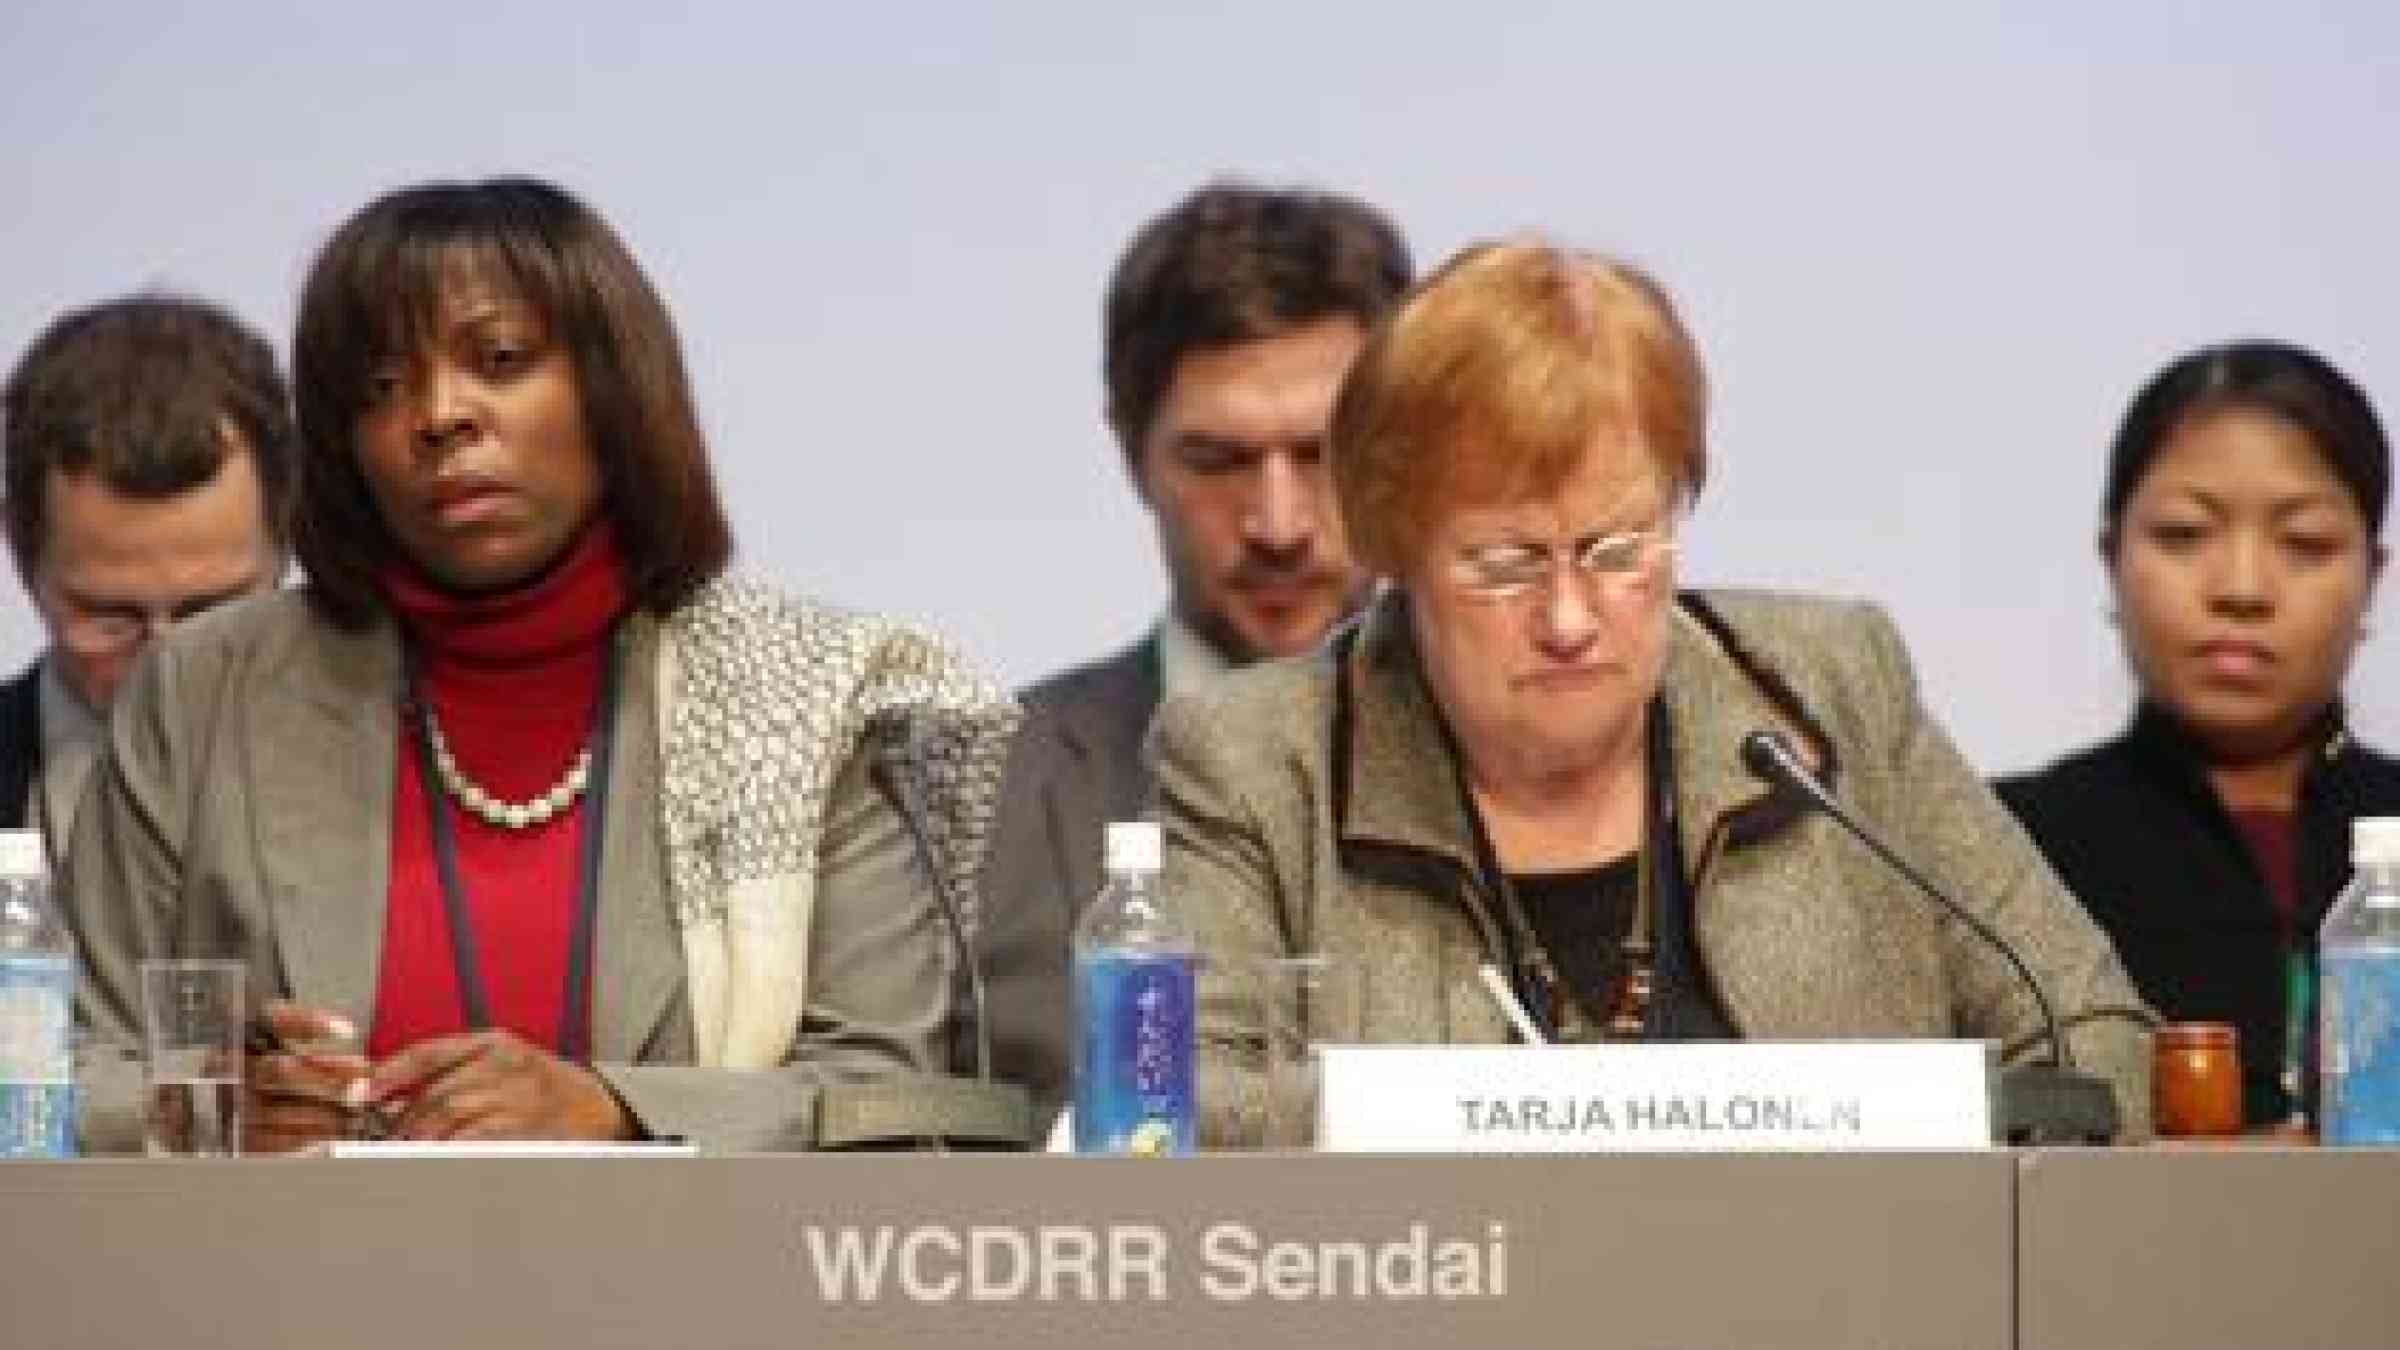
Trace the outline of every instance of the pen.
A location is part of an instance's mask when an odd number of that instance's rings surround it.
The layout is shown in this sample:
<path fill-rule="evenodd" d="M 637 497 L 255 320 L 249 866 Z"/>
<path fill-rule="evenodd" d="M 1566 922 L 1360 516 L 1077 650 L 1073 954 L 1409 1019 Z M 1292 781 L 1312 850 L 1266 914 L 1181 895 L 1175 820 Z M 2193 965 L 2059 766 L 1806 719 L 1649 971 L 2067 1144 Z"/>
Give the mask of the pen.
<path fill-rule="evenodd" d="M 1479 966 L 1479 974 L 1485 988 L 1523 1042 L 1529 1045 L 1547 1045 L 1548 1040 L 1532 1020 L 1497 967 L 1489 962 Z"/>
<path fill-rule="evenodd" d="M 354 1140 L 378 1140 L 388 1138 L 398 1113 L 392 1105 L 364 1102 L 365 1080 L 359 1079 L 350 1084 L 354 1098 L 341 1104 L 348 1123 L 347 1137 Z M 245 1051 L 252 1056 L 283 1055 L 304 1055 L 312 1052 L 308 1047 L 294 1045 L 281 1036 L 265 1018 L 255 1018 L 249 1022 L 245 1036 Z M 335 1030 L 337 1040 L 354 1039 L 355 1030 L 344 1020 Z"/>

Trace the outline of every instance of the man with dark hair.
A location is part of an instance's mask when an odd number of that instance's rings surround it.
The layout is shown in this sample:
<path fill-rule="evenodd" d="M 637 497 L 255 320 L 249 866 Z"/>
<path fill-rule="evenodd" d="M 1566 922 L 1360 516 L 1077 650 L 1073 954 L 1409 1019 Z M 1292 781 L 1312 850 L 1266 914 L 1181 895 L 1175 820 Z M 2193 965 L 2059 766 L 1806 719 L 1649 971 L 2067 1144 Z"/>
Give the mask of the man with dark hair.
<path fill-rule="evenodd" d="M 108 707 L 143 645 L 172 622 L 274 583 L 283 569 L 285 508 L 292 477 L 292 423 L 285 383 L 269 344 L 223 309 L 175 296 L 141 295 L 67 313 L 35 339 L 9 377 L 0 406 L 0 457 L 4 457 L 6 529 L 18 571 L 49 633 L 49 651 L 0 689 L 0 828 L 38 824 L 57 852 L 101 746 Z"/>
<path fill-rule="evenodd" d="M 1218 182 L 1203 187 L 1142 227 L 1118 261 L 1104 303 L 1105 414 L 1136 492 L 1154 519 L 1171 587 L 1170 606 L 1152 630 L 1123 651 L 1059 673 L 1020 692 L 1028 714 L 1014 749 L 984 892 L 999 1053 L 1009 1074 L 1048 1089 L 1063 1081 L 1067 1022 L 1062 970 L 1068 928 L 1099 888 L 1103 824 L 1146 815 L 1152 787 L 1139 750 L 1159 700 L 1232 665 L 1308 652 L 1366 599 L 1371 579 L 1351 556 L 1333 497 L 1324 444 L 1335 394 L 1367 331 L 1411 283 L 1412 263 L 1401 232 L 1380 211 L 1346 196 Z"/>

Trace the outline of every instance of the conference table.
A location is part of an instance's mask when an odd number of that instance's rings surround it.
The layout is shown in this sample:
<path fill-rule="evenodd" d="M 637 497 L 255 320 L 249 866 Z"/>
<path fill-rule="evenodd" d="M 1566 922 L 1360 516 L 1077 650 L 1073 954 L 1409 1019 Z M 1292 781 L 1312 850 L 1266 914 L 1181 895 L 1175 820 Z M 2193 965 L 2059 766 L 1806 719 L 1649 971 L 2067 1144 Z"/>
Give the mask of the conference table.
<path fill-rule="evenodd" d="M 2400 1345 L 2400 1152 L 2140 1149 L 2005 1152 L 1487 1156 L 1214 1155 L 1170 1160 L 981 1155 L 95 1160 L 0 1164 L 0 1298 L 9 1346 L 1013 1347 L 1554 1346 L 1704 1348 L 2371 1347 Z"/>
<path fill-rule="evenodd" d="M 2019 1346 L 2221 1347 L 2352 1350 L 2400 1347 L 2400 1151 L 2384 1149 L 2150 1149 L 2043 1152 L 2020 1154 L 2017 1193 Z"/>

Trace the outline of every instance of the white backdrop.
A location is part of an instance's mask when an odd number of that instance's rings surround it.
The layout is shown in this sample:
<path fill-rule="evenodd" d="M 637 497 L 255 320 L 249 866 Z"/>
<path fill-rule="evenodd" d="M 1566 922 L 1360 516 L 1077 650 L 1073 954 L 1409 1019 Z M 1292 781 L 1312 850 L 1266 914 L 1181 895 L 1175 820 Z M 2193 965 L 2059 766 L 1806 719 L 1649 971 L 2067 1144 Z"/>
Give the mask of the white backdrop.
<path fill-rule="evenodd" d="M 2016 768 L 2113 729 L 2129 697 L 2091 544 L 2104 440 L 2137 382 L 2188 345 L 2264 333 L 2314 344 L 2392 404 L 2400 352 L 2397 7 L 2238 3 L 1528 5 L 1215 3 L 1148 15 L 1118 4 L 661 6 L 654 3 L 132 4 L 15 0 L 0 9 L 0 354 L 10 361 L 58 308 L 157 284 L 218 296 L 282 336 L 306 254 L 336 221 L 382 188 L 430 177 L 530 170 L 583 192 L 629 237 L 678 315 L 747 563 L 823 595 L 927 619 L 1019 681 L 1122 642 L 1152 616 L 1162 590 L 1150 535 L 1099 421 L 1098 304 L 1105 271 L 1130 230 L 1202 177 L 1225 171 L 1355 190 L 1392 208 L 1429 264 L 1468 239 L 1532 227 L 1648 262 L 1684 300 L 1717 382 L 1716 472 L 1693 526 L 1688 576 L 1876 596 L 1906 629 L 1931 702 L 1980 764 Z M 2352 701 L 2368 734 L 2400 742 L 2400 639 L 2379 633 L 2352 676 Z M 0 656 L 12 665 L 39 645 L 33 613 L 12 587 L 0 605 Z"/>

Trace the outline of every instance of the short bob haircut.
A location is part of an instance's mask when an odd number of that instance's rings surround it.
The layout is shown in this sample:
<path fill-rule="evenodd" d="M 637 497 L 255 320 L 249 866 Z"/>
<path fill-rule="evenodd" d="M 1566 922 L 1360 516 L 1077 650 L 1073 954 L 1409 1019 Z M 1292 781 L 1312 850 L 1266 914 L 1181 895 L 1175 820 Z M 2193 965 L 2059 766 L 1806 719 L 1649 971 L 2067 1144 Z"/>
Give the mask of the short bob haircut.
<path fill-rule="evenodd" d="M 1413 261 L 1399 228 L 1380 211 L 1354 198 L 1312 190 L 1267 188 L 1223 179 L 1203 186 L 1143 226 L 1126 247 L 1112 274 L 1103 309 L 1103 362 L 1107 418 L 1130 465 L 1139 470 L 1143 443 L 1184 355 L 1196 350 L 1269 339 L 1318 321 L 1345 316 L 1369 328 L 1401 297 L 1413 275 Z"/>
<path fill-rule="evenodd" d="M 637 263 L 598 214 L 557 186 L 521 177 L 470 183 L 430 182 L 379 197 L 343 224 L 317 254 L 302 291 L 292 362 L 302 454 L 293 541 L 319 607 L 337 626 L 362 627 L 380 605 L 377 571 L 400 555 L 363 478 L 354 438 L 374 373 L 388 361 L 423 350 L 436 330 L 443 295 L 464 275 L 491 279 L 533 306 L 571 359 L 584 416 L 635 604 L 658 614 L 673 609 L 724 568 L 731 555 L 730 530 L 715 487 L 672 319 Z"/>
<path fill-rule="evenodd" d="M 2103 499 L 2101 544 L 2104 555 L 2114 558 L 2123 511 L 2165 444 L 2179 429 L 2198 418 L 2235 408 L 2277 416 L 2302 431 L 2349 493 L 2368 526 L 2369 540 L 2380 540 L 2391 488 L 2390 452 L 2383 427 L 2367 395 L 2330 362 L 2304 347 L 2273 340 L 2242 340 L 2198 349 L 2175 360 L 2154 376 L 2133 399 L 2111 445 Z"/>
<path fill-rule="evenodd" d="M 1354 549 L 1368 566 L 1390 577 L 1404 573 L 1447 505 L 1521 501 L 1554 493 L 1577 470 L 1600 433 L 1625 434 L 1650 457 L 1673 504 L 1695 501 L 1706 477 L 1706 377 L 1695 345 L 1662 287 L 1640 269 L 1612 258 L 1533 240 L 1471 245 L 1432 274 L 1373 331 L 1339 391 L 1331 425 L 1331 458 L 1338 499 Z"/>

